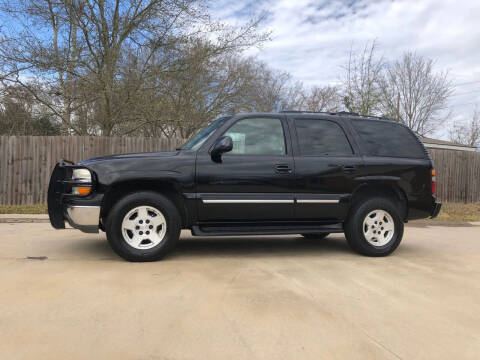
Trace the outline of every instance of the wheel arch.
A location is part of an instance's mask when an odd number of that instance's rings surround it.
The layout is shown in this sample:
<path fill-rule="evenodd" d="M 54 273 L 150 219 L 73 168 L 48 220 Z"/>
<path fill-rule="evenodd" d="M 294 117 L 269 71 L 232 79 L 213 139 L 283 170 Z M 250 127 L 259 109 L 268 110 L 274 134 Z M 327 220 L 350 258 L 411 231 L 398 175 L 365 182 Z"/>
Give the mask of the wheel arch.
<path fill-rule="evenodd" d="M 352 194 L 351 201 L 351 210 L 356 203 L 364 199 L 374 197 L 382 197 L 389 198 L 393 199 L 399 208 L 402 217 L 404 221 L 407 219 L 408 213 L 408 199 L 404 190 L 397 183 L 389 182 L 380 182 L 375 181 L 371 182 L 362 184 L 356 188 Z"/>
<path fill-rule="evenodd" d="M 143 179 L 141 180 L 131 180 L 119 181 L 108 186 L 108 187 L 104 194 L 101 205 L 100 217 L 103 218 L 107 217 L 110 210 L 120 199 L 131 193 L 148 191 L 157 193 L 167 197 L 171 201 L 175 204 L 180 214 L 182 227 L 187 223 L 188 215 L 188 211 L 183 196 L 173 182 L 166 180 L 151 180 Z"/>

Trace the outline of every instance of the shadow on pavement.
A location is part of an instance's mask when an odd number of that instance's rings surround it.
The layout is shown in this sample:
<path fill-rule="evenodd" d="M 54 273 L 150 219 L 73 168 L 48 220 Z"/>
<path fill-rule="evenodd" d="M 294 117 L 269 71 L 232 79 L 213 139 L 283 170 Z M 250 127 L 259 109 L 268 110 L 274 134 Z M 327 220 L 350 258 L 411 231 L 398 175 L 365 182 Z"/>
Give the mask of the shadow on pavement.
<path fill-rule="evenodd" d="M 167 260 L 179 259 L 183 257 L 207 257 L 216 256 L 228 257 L 243 256 L 247 255 L 252 256 L 266 257 L 316 255 L 345 254 L 353 254 L 343 236 L 339 235 L 320 240 L 310 239 L 292 235 L 287 237 L 266 236 L 258 237 L 191 237 L 180 239 L 174 251 L 165 258 Z M 72 243 L 68 246 L 70 251 L 82 258 L 94 258 L 104 260 L 121 260 L 113 251 L 105 238 L 98 240 L 98 238 Z"/>
<path fill-rule="evenodd" d="M 352 253 L 344 237 L 331 237 L 319 240 L 310 240 L 299 236 L 285 237 L 271 237 L 198 237 L 181 239 L 177 245 L 176 250 L 168 257 L 173 259 L 178 257 L 187 256 L 205 255 L 210 256 L 225 256 L 252 255 L 265 257 L 266 256 L 281 256 L 286 255 L 291 256 L 312 254 L 313 253 L 320 255 L 322 254 L 326 255 L 334 253 Z"/>

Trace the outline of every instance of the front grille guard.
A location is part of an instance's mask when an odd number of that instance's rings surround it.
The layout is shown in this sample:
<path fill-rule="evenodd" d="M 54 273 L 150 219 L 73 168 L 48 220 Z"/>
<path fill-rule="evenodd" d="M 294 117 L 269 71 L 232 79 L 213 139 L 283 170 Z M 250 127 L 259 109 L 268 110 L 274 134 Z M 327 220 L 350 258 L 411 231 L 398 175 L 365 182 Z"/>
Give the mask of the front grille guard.
<path fill-rule="evenodd" d="M 61 159 L 59 163 L 57 164 L 59 167 L 64 169 L 64 175 L 63 179 L 57 179 L 63 186 L 61 193 L 63 197 L 70 197 L 81 198 L 89 196 L 90 194 L 85 195 L 73 194 L 71 192 L 73 186 L 89 186 L 93 189 L 95 181 L 95 174 L 86 167 L 85 166 L 75 165 L 72 161 Z M 86 169 L 90 171 L 92 181 L 78 180 L 72 180 L 72 173 L 74 169 Z"/>
<path fill-rule="evenodd" d="M 65 198 L 83 198 L 88 196 L 91 194 L 81 195 L 72 194 L 72 186 L 90 186 L 93 192 L 96 178 L 94 173 L 84 166 L 75 165 L 73 162 L 63 159 L 61 159 L 56 165 L 52 173 L 49 184 L 47 201 L 48 205 L 48 210 L 50 221 L 53 227 L 59 229 L 65 228 L 64 218 L 64 211 L 63 202 Z M 72 180 L 72 173 L 74 169 L 86 169 L 90 171 L 92 180 L 90 181 Z"/>

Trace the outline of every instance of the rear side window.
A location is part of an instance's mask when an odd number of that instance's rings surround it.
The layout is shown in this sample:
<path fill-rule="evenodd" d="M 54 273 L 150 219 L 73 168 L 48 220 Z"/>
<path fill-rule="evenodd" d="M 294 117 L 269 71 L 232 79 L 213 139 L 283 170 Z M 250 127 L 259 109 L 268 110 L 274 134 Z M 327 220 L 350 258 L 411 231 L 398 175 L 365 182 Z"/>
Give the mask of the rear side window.
<path fill-rule="evenodd" d="M 423 148 L 414 134 L 410 130 L 405 127 L 395 123 L 381 121 L 361 120 L 352 120 L 352 124 L 360 136 L 365 149 L 369 155 L 374 156 L 396 157 L 415 158 L 425 158 L 425 153 Z"/>
<path fill-rule="evenodd" d="M 308 119 L 296 119 L 295 123 L 301 155 L 334 156 L 345 156 L 352 155 L 353 152 L 344 132 L 340 126 L 334 122 L 326 120 Z"/>

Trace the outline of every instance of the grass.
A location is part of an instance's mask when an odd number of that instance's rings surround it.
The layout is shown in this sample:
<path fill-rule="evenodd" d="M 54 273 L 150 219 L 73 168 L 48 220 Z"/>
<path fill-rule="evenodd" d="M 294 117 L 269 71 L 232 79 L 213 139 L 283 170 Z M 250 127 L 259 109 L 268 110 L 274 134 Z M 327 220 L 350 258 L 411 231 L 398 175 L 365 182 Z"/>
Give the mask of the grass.
<path fill-rule="evenodd" d="M 442 221 L 465 222 L 480 222 L 480 203 L 473 204 L 453 203 L 444 203 L 439 216 L 432 221 Z M 39 204 L 37 205 L 26 205 L 4 206 L 0 206 L 0 214 L 47 214 L 47 206 L 44 204 Z"/>
<path fill-rule="evenodd" d="M 437 221 L 442 221 L 465 222 L 480 222 L 480 203 L 471 204 L 457 203 L 444 203 L 440 212 L 439 216 L 432 220 Z"/>
<path fill-rule="evenodd" d="M 47 205 L 45 204 L 39 204 L 35 205 L 16 205 L 0 206 L 0 214 L 46 214 L 47 212 Z"/>

